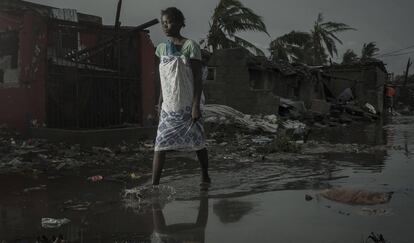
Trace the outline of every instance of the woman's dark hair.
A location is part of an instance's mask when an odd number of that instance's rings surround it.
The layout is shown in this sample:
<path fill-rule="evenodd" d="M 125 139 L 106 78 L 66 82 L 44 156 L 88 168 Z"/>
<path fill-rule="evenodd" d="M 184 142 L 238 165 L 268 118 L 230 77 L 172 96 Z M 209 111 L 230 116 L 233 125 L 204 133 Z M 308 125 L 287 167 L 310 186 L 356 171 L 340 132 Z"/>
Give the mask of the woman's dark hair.
<path fill-rule="evenodd" d="M 180 10 L 175 7 L 170 7 L 166 9 L 161 11 L 161 16 L 163 16 L 165 15 L 170 17 L 174 21 L 178 23 L 181 23 L 184 28 L 185 24 L 185 18 L 183 14 Z"/>

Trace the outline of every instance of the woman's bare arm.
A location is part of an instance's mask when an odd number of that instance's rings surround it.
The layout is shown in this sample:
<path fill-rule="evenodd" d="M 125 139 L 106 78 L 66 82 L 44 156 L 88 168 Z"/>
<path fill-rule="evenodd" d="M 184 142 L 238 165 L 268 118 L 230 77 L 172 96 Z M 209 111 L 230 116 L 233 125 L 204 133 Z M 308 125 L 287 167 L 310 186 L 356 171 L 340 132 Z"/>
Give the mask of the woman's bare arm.
<path fill-rule="evenodd" d="M 202 83 L 202 64 L 201 60 L 194 59 L 190 59 L 190 62 L 192 70 L 194 83 L 193 102 L 192 113 L 192 117 L 194 121 L 198 120 L 201 116 L 200 108 L 200 104 L 201 96 L 203 88 Z"/>

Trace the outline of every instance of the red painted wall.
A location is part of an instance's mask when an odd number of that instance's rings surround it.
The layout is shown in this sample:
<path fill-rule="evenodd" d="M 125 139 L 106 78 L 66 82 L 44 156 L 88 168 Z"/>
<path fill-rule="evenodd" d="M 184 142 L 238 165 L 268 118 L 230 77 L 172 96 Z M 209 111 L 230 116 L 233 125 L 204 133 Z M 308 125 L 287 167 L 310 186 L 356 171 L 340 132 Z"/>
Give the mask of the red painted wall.
<path fill-rule="evenodd" d="M 155 50 L 154 46 L 148 34 L 144 32 L 140 32 L 138 35 L 138 42 L 139 52 L 138 54 L 139 58 L 139 62 L 141 77 L 141 88 L 142 92 L 141 96 L 142 106 L 142 115 L 144 122 L 149 115 L 156 117 L 156 113 L 155 106 L 158 101 L 158 97 L 156 97 L 156 81 Z"/>
<path fill-rule="evenodd" d="M 0 123 L 5 123 L 11 128 L 15 129 L 21 132 L 25 132 L 30 121 L 37 120 L 37 124 L 43 124 L 45 117 L 45 89 L 44 85 L 45 75 L 46 33 L 47 29 L 45 20 L 33 12 L 26 12 L 21 16 L 12 16 L 5 14 L 0 14 L 0 29 L 21 28 L 19 35 L 19 63 L 20 71 L 19 84 L 15 87 L 0 87 Z"/>
<path fill-rule="evenodd" d="M 6 124 L 11 128 L 15 129 L 22 133 L 26 132 L 29 125 L 36 119 L 38 125 L 42 126 L 46 119 L 45 102 L 46 95 L 45 90 L 45 83 L 47 76 L 47 39 L 48 33 L 47 24 L 47 20 L 33 12 L 27 12 L 21 15 L 13 16 L 0 12 L 0 30 L 18 29 L 21 28 L 19 35 L 19 60 L 20 74 L 18 87 L 9 88 L 0 86 L 0 124 Z M 144 32 L 137 33 L 137 39 L 139 67 L 141 75 L 141 101 L 143 123 L 149 115 L 156 117 L 155 106 L 158 100 L 156 96 L 156 72 L 154 50 L 154 46 L 148 34 Z M 98 41 L 97 33 L 81 33 L 80 37 L 82 45 L 89 47 L 95 45 Z"/>

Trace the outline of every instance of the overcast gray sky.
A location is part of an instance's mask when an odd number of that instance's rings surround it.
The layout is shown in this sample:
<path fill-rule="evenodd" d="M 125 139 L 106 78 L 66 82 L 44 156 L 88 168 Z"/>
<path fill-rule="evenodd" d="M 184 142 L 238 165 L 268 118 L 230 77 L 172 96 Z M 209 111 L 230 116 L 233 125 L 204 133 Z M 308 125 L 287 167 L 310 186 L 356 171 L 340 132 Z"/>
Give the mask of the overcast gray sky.
<path fill-rule="evenodd" d="M 375 41 L 383 54 L 414 45 L 414 29 L 412 25 L 414 18 L 413 12 L 414 6 L 414 0 L 282 0 L 240 0 L 244 5 L 250 8 L 263 17 L 269 33 L 271 37 L 258 33 L 245 33 L 240 35 L 266 51 L 271 40 L 292 30 L 309 31 L 320 12 L 324 14 L 326 20 L 345 23 L 357 29 L 357 31 L 349 31 L 339 35 L 344 44 L 338 46 L 340 58 L 346 49 L 353 49 L 359 54 L 364 43 Z M 135 26 L 154 18 L 159 18 L 160 10 L 171 6 L 175 6 L 183 11 L 187 21 L 187 25 L 183 31 L 184 36 L 198 41 L 207 35 L 210 17 L 219 0 L 124 0 L 121 15 L 122 25 Z M 101 16 L 105 24 L 114 24 L 117 0 L 27 0 L 29 1 L 61 8 L 69 8 L 76 9 L 80 12 Z M 406 55 L 388 57 L 383 59 L 387 66 L 389 72 L 402 73 L 405 68 L 408 58 L 414 58 L 414 48 L 403 51 L 403 53 L 412 52 Z M 165 40 L 159 24 L 150 28 L 152 39 L 155 45 Z M 409 73 L 413 73 L 414 66 Z"/>

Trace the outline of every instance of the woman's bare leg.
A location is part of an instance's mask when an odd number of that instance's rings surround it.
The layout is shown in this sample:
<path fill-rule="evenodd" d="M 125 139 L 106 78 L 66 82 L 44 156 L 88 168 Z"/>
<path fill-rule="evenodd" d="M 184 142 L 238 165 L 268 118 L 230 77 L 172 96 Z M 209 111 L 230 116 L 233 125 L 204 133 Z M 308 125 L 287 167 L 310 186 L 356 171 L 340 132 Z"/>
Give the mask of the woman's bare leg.
<path fill-rule="evenodd" d="M 211 180 L 208 173 L 208 153 L 206 148 L 196 151 L 198 159 L 199 160 L 202 172 L 202 182 L 209 183 L 211 183 Z"/>
<path fill-rule="evenodd" d="M 164 151 L 155 151 L 154 154 L 153 162 L 152 175 L 152 185 L 159 185 L 160 180 L 164 164 L 165 160 L 165 156 L 166 152 Z"/>

